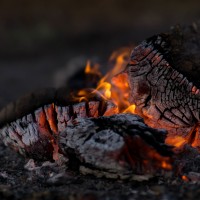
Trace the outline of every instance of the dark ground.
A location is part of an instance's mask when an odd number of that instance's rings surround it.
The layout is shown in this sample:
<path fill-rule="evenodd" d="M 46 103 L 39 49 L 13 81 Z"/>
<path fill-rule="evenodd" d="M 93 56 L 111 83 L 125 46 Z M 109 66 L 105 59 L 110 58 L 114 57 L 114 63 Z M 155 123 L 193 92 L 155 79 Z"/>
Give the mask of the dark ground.
<path fill-rule="evenodd" d="M 116 200 L 125 199 L 123 200 L 136 199 L 169 199 L 173 200 L 184 199 L 197 199 L 200 193 L 199 185 L 195 184 L 183 183 L 180 179 L 176 178 L 171 179 L 169 178 L 154 178 L 150 181 L 140 182 L 133 181 L 129 182 L 114 180 L 99 179 L 91 176 L 82 176 L 72 172 L 67 172 L 55 181 L 51 181 L 50 177 L 57 171 L 50 167 L 45 168 L 39 172 L 33 172 L 23 169 L 28 160 L 23 159 L 20 155 L 15 154 L 10 150 L 2 146 L 0 148 L 0 155 L 2 158 L 0 161 L 1 168 L 0 173 L 0 199 L 40 199 L 54 199 L 87 200 L 105 199 Z"/>
<path fill-rule="evenodd" d="M 82 4 L 75 5 L 69 1 L 63 1 L 59 0 L 56 5 L 51 1 L 41 3 L 35 0 L 31 4 L 26 1 L 17 1 L 8 0 L 0 2 L 0 40 L 1 44 L 0 51 L 0 108 L 9 102 L 30 91 L 45 87 L 50 87 L 55 85 L 54 77 L 57 72 L 63 69 L 72 58 L 83 56 L 87 58 L 97 56 L 104 63 L 107 59 L 109 54 L 118 47 L 137 43 L 153 34 L 168 30 L 170 26 L 178 23 L 185 24 L 191 24 L 196 20 L 200 18 L 199 5 L 198 1 L 168 1 L 159 5 L 157 1 L 143 3 L 141 2 L 134 3 L 127 0 L 112 2 L 102 1 L 98 3 L 88 1 L 88 5 Z M 60 180 L 55 183 L 49 182 L 48 179 L 52 173 L 52 169 L 45 170 L 41 174 L 37 175 L 24 169 L 24 166 L 28 161 L 13 152 L 0 144 L 0 199 L 68 199 L 72 200 L 79 199 L 85 200 L 106 199 L 125 199 L 129 200 L 134 199 L 168 199 L 172 200 L 181 199 L 197 199 L 200 194 L 199 184 L 184 183 L 177 178 L 172 180 L 169 179 L 155 178 L 149 181 L 140 183 L 136 182 L 123 182 L 115 180 L 96 179 L 96 177 L 76 175 L 69 173 Z"/>

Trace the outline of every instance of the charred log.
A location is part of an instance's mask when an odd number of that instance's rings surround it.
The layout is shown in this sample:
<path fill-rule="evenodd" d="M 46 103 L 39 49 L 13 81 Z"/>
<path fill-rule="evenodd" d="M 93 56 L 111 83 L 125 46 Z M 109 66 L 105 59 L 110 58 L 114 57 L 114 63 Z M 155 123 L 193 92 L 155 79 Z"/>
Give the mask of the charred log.
<path fill-rule="evenodd" d="M 166 128 L 169 132 L 166 142 L 173 145 L 178 146 L 188 143 L 194 147 L 200 147 L 199 127 L 200 115 L 200 92 L 198 88 L 200 85 L 199 81 L 200 63 L 199 55 L 200 49 L 200 29 L 192 27 L 185 28 L 177 27 L 169 33 L 156 35 L 146 40 L 134 49 L 131 55 L 131 60 L 126 69 L 129 78 L 130 94 L 130 98 L 132 103 L 136 104 L 136 112 L 145 119 L 145 122 L 149 125 L 156 128 Z"/>
<path fill-rule="evenodd" d="M 0 137 L 6 146 L 9 146 L 24 155 L 34 158 L 44 160 L 49 160 L 53 159 L 56 160 L 58 155 L 59 149 L 57 142 L 58 133 L 64 131 L 66 127 L 70 124 L 73 119 L 78 118 L 98 117 L 104 115 L 108 116 L 116 113 L 117 109 L 113 103 L 105 100 L 95 94 L 91 94 L 88 98 L 81 102 L 73 96 L 69 97 L 65 96 L 66 91 L 58 91 L 51 89 L 53 90 L 47 90 L 37 93 L 32 93 L 5 107 L 0 113 L 1 128 L 0 129 Z"/>
<path fill-rule="evenodd" d="M 164 139 L 166 135 L 166 131 L 153 129 L 144 124 L 143 119 L 136 115 L 128 114 L 119 114 L 108 117 L 91 118 L 89 119 L 79 118 L 75 119 L 72 124 L 67 127 L 59 136 L 59 144 L 63 153 L 67 156 L 77 160 L 80 166 L 79 169 L 83 174 L 94 174 L 99 177 L 104 176 L 111 178 L 132 179 L 135 175 L 154 174 L 162 169 L 171 169 L 171 160 L 170 156 L 172 155 L 170 147 L 164 144 Z"/>

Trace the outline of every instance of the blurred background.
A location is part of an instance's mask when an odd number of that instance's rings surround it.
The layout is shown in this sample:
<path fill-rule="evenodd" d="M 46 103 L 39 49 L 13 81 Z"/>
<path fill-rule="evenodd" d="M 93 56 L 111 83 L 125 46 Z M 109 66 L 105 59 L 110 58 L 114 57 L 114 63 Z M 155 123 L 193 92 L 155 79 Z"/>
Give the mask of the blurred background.
<path fill-rule="evenodd" d="M 0 3 L 0 107 L 28 92 L 39 88 L 55 86 L 55 76 L 59 79 L 56 74 L 71 73 L 70 70 L 77 67 L 75 65 L 70 68 L 69 63 L 77 58 L 84 57 L 83 60 L 95 56 L 104 63 L 107 60 L 110 54 L 119 47 L 133 45 L 154 34 L 169 30 L 171 26 L 178 24 L 184 25 L 191 24 L 200 18 L 200 2 L 192 0 L 189 1 L 183 0 L 166 1 L 162 0 L 142 1 L 126 0 L 104 0 L 98 1 L 86 0 L 82 1 L 68 0 L 36 0 L 32 1 L 28 0 L 1 0 Z"/>

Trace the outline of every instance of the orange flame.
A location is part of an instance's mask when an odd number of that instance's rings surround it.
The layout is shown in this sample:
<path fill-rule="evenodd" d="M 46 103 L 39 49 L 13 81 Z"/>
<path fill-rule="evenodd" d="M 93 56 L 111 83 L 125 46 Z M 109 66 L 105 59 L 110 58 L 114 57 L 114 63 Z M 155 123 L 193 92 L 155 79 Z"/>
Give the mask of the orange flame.
<path fill-rule="evenodd" d="M 102 98 L 106 100 L 110 100 L 114 103 L 115 103 L 118 108 L 120 113 L 125 112 L 134 113 L 135 111 L 135 105 L 130 105 L 129 100 L 128 102 L 129 96 L 129 85 L 127 81 L 127 76 L 125 73 L 121 73 L 125 68 L 128 63 L 130 55 L 130 48 L 122 48 L 119 50 L 114 52 L 111 56 L 109 60 L 109 64 L 113 67 L 112 68 L 99 82 L 96 88 L 91 92 L 94 93 L 98 93 Z M 96 74 L 100 75 L 99 68 L 99 64 L 95 64 L 92 68 L 91 66 L 91 62 L 89 61 L 88 60 L 85 69 L 85 73 L 88 74 Z M 78 101 L 87 100 L 87 94 L 83 91 L 85 90 L 82 90 L 78 92 L 78 97 L 76 97 L 80 100 Z"/>
<path fill-rule="evenodd" d="M 135 113 L 136 105 L 132 104 L 134 105 L 131 105 L 126 109 L 122 112 L 124 113 L 130 113 L 134 114 Z"/>
<path fill-rule="evenodd" d="M 130 91 L 128 80 L 127 73 L 123 73 L 129 61 L 130 53 L 130 48 L 124 48 L 119 51 L 114 52 L 111 56 L 109 60 L 109 64 L 112 68 L 105 76 L 101 78 L 97 85 L 96 89 L 90 89 L 90 91 L 88 94 L 88 90 L 84 89 L 80 90 L 75 98 L 79 101 L 87 101 L 90 94 L 96 94 L 101 97 L 105 100 L 109 100 L 116 105 L 103 114 L 106 116 L 109 116 L 118 113 L 129 113 L 136 114 L 136 105 L 129 103 L 129 89 Z M 147 152 L 150 161 L 144 159 L 143 161 L 147 166 L 150 163 L 155 161 L 155 165 L 160 168 L 167 170 L 172 170 L 171 162 L 170 158 L 162 156 L 153 149 L 149 148 Z M 96 75 L 100 76 L 98 65 L 91 66 L 91 62 L 88 60 L 85 69 L 86 74 Z M 177 138 L 176 141 L 170 141 L 170 144 L 173 143 L 177 145 L 181 145 L 183 141 Z M 141 146 L 145 149 L 144 145 Z"/>
<path fill-rule="evenodd" d="M 73 93 L 72 92 L 71 96 L 73 99 L 73 100 L 78 102 L 87 101 L 88 100 L 87 95 L 88 97 L 88 92 L 84 89 L 80 90 L 75 94 Z"/>
<path fill-rule="evenodd" d="M 104 99 L 110 99 L 111 97 L 111 84 L 107 82 L 100 82 L 98 85 L 96 90 L 94 91 L 99 91 L 103 96 L 104 97 L 106 98 Z"/>
<path fill-rule="evenodd" d="M 86 64 L 85 71 L 86 74 L 91 72 L 91 67 L 89 59 Z"/>
<path fill-rule="evenodd" d="M 118 51 L 115 51 L 111 56 L 109 60 L 109 62 L 112 66 L 112 70 L 110 71 L 100 80 L 96 89 L 94 92 L 99 92 L 104 99 L 108 99 L 115 103 L 118 108 L 120 113 L 125 112 L 134 113 L 135 111 L 134 105 L 130 105 L 129 100 L 128 102 L 129 96 L 129 85 L 127 81 L 127 75 L 124 73 L 120 73 L 124 70 L 128 63 L 130 55 L 130 48 L 123 48 Z M 87 63 L 85 71 L 89 71 L 89 63 Z"/>
<path fill-rule="evenodd" d="M 116 103 L 114 104 L 118 105 L 120 113 L 121 112 L 125 112 L 129 106 L 131 106 L 129 102 L 129 86 L 127 81 L 128 79 L 127 74 L 123 73 L 118 75 L 114 77 L 113 76 L 112 83 L 112 100 Z M 132 107 L 133 109 L 133 106 Z M 130 109 L 129 110 L 130 112 Z"/>
<path fill-rule="evenodd" d="M 179 136 L 173 136 L 175 135 L 171 136 L 168 136 L 165 141 L 166 144 L 174 146 L 179 148 L 180 147 L 185 144 L 186 144 L 186 140 L 183 138 Z"/>
<path fill-rule="evenodd" d="M 85 70 L 85 74 L 91 74 L 101 76 L 101 72 L 99 70 L 99 64 L 94 64 L 96 65 L 91 66 L 91 62 L 89 59 L 86 64 Z"/>

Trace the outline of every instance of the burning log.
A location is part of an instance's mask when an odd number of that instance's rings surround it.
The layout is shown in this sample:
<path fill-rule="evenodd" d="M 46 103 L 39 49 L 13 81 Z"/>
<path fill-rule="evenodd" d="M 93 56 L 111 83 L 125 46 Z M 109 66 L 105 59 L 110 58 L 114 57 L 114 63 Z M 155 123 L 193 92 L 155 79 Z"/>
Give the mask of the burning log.
<path fill-rule="evenodd" d="M 48 89 L 37 93 L 32 93 L 20 99 L 14 103 L 11 103 L 0 112 L 0 121 L 1 123 L 0 136 L 5 145 L 14 149 L 23 155 L 37 159 L 46 160 L 58 159 L 59 148 L 57 142 L 58 134 L 66 129 L 67 125 L 72 123 L 72 119 L 79 118 L 96 117 L 105 115 L 108 116 L 116 113 L 116 106 L 111 102 L 105 100 L 95 94 L 88 96 L 88 99 L 83 102 L 79 102 L 73 97 L 65 98 L 63 90 L 59 91 Z"/>
<path fill-rule="evenodd" d="M 156 173 L 162 169 L 169 170 L 172 168 L 171 163 L 171 148 L 163 143 L 166 135 L 166 131 L 151 128 L 144 124 L 143 119 L 136 115 L 128 114 L 119 114 L 108 117 L 91 118 L 87 119 L 83 118 L 78 118 L 74 120 L 72 124 L 67 127 L 59 136 L 59 144 L 63 153 L 69 158 L 69 162 L 77 163 L 80 171 L 84 174 L 94 174 L 99 177 L 104 176 L 108 178 L 134 179 L 139 177 L 135 175 L 146 175 L 144 178 Z"/>
<path fill-rule="evenodd" d="M 187 143 L 196 148 L 200 148 L 199 126 L 200 118 L 200 102 L 199 79 L 200 61 L 199 57 L 200 47 L 200 31 L 195 24 L 195 26 L 185 28 L 177 27 L 173 29 L 170 33 L 156 35 L 146 40 L 134 49 L 131 55 L 131 59 L 125 71 L 127 73 L 129 82 L 131 103 L 136 104 L 136 113 L 143 117 L 147 124 L 155 128 L 164 128 L 168 130 L 168 136 L 165 143 L 179 147 Z"/>

